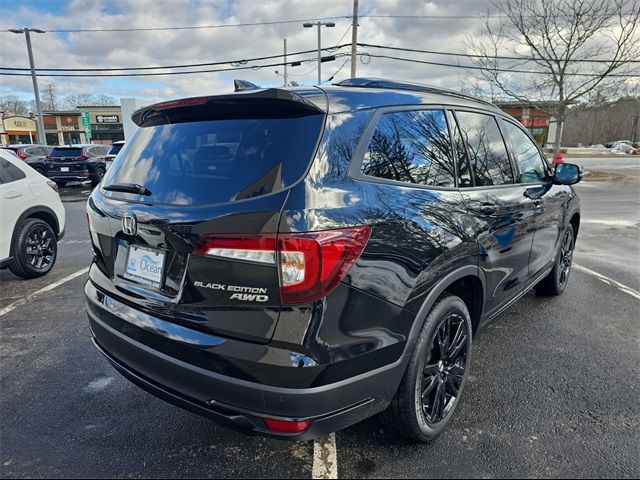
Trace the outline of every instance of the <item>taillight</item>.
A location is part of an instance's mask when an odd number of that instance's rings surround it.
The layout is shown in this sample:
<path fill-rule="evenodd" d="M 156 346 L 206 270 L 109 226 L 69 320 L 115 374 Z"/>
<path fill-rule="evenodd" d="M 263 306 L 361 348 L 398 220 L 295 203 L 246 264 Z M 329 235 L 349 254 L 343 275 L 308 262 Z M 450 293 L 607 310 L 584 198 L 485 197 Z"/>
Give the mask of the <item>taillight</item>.
<path fill-rule="evenodd" d="M 370 235 L 370 226 L 362 226 L 336 230 L 300 233 L 231 235 L 209 235 L 202 237 L 192 254 L 264 264 L 271 264 L 278 267 L 280 282 L 280 296 L 282 304 L 292 304 L 316 301 L 330 293 L 344 277 L 363 251 Z"/>
<path fill-rule="evenodd" d="M 27 156 L 25 154 L 23 149 L 18 149 L 17 154 L 18 157 L 23 160 L 26 160 Z"/>
<path fill-rule="evenodd" d="M 59 190 L 58 186 L 55 182 L 51 181 L 47 181 L 47 185 L 53 189 L 54 191 L 58 192 Z"/>
<path fill-rule="evenodd" d="M 53 159 L 53 157 L 49 155 L 48 154 L 45 158 L 45 161 L 52 161 Z"/>
<path fill-rule="evenodd" d="M 86 155 L 81 155 L 81 156 L 77 158 L 77 160 L 84 161 L 89 160 L 90 157 Z"/>

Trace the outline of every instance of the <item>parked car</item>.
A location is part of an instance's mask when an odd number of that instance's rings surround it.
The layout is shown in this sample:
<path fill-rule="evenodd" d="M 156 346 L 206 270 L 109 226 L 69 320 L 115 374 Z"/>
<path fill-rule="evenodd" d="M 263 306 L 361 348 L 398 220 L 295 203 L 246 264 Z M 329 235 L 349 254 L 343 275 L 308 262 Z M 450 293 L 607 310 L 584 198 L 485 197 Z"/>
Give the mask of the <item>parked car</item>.
<path fill-rule="evenodd" d="M 16 152 L 11 149 L 7 148 L 9 147 L 2 146 L 0 149 L 1 150 L 17 158 L 19 158 Z"/>
<path fill-rule="evenodd" d="M 83 144 L 76 145 L 56 146 L 46 158 L 47 170 L 47 176 L 56 182 L 59 186 L 65 186 L 68 181 L 85 181 L 90 180 L 93 186 L 97 185 L 105 174 L 106 170 L 105 157 L 109 150 L 109 145 Z"/>
<path fill-rule="evenodd" d="M 469 375 L 473 337 L 532 287 L 542 294 L 560 295 L 567 285 L 580 218 L 579 199 L 571 186 L 582 178 L 579 166 L 564 163 L 552 169 L 526 128 L 491 104 L 455 92 L 397 82 L 358 78 L 334 86 L 260 89 L 243 83 L 239 93 L 171 101 L 139 109 L 132 118 L 140 127 L 88 200 L 87 207 L 94 257 L 86 287 L 87 311 L 95 345 L 122 374 L 141 387 L 170 402 L 246 432 L 291 439 L 307 439 L 340 429 L 380 412 L 401 434 L 425 442 L 441 433 L 454 414 Z"/>
<path fill-rule="evenodd" d="M 3 227 L 0 231 L 0 268 L 9 268 L 15 275 L 25 278 L 35 278 L 46 274 L 53 268 L 57 257 L 57 242 L 64 236 L 65 210 L 57 192 L 57 185 L 30 167 L 26 163 L 2 149 L 0 153 L 0 208 Z"/>
<path fill-rule="evenodd" d="M 51 152 L 52 147 L 46 145 L 32 144 L 13 144 L 6 147 L 6 148 L 14 151 L 19 158 L 23 160 L 41 174 L 46 176 L 46 170 L 45 157 Z"/>
<path fill-rule="evenodd" d="M 115 141 L 111 146 L 105 158 L 105 163 L 107 171 L 112 165 L 113 161 L 124 145 L 126 143 L 123 141 Z"/>

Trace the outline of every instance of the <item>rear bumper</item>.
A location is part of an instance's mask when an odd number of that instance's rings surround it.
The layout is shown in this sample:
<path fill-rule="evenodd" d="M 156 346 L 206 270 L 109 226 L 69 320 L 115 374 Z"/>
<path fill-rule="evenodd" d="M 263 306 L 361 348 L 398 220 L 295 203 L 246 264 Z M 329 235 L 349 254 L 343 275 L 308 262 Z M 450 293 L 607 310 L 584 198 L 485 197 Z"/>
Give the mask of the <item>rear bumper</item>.
<path fill-rule="evenodd" d="M 152 324 L 142 324 L 140 317 L 142 313 L 98 292 L 89 280 L 85 289 L 87 296 L 87 308 L 95 345 L 121 374 L 145 390 L 173 404 L 207 417 L 223 425 L 236 428 L 246 433 L 301 440 L 309 439 L 339 430 L 382 411 L 394 395 L 404 368 L 404 360 L 335 383 L 309 388 L 289 388 L 252 382 L 225 374 L 220 366 L 235 361 L 227 355 L 212 362 L 211 369 L 189 363 L 189 356 L 171 356 L 136 339 L 153 336 L 163 341 L 179 342 L 176 328 L 185 329 L 153 316 Z M 287 420 L 312 420 L 310 428 L 301 434 L 275 434 L 266 428 L 264 418 Z M 210 342 L 203 342 L 199 331 L 197 346 L 191 345 L 194 349 L 211 351 L 218 347 L 221 341 L 237 344 L 227 346 L 226 352 L 247 351 L 247 342 L 224 340 L 208 334 Z M 268 358 L 256 354 L 253 369 L 269 369 Z M 182 343 L 190 343 L 192 339 L 182 337 Z M 309 368 L 309 374 L 317 375 L 317 371 Z M 296 375 L 300 375 L 300 367 L 290 367 L 297 370 Z"/>

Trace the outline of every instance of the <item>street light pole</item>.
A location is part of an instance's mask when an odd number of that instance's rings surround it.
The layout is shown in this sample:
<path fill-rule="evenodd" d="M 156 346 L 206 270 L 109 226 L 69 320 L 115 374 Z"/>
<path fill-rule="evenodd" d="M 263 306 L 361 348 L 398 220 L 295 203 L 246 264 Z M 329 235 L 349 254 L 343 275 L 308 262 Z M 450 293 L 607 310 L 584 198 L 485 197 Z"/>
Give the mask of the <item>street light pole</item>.
<path fill-rule="evenodd" d="M 318 86 L 322 82 L 321 77 L 322 50 L 321 45 L 321 30 L 322 26 L 327 26 L 325 27 L 331 28 L 335 27 L 335 22 L 308 22 L 303 24 L 304 28 L 310 28 L 317 25 L 317 32 L 318 44 L 317 48 L 318 76 Z"/>
<path fill-rule="evenodd" d="M 40 99 L 37 79 L 34 62 L 30 36 L 30 32 L 39 33 L 45 33 L 43 30 L 31 28 L 25 28 L 21 29 L 11 29 L 10 32 L 18 34 L 24 33 L 26 41 L 31 73 L 37 112 L 37 123 L 38 139 L 39 143 L 46 145 L 47 143 L 44 125 L 43 116 Z"/>

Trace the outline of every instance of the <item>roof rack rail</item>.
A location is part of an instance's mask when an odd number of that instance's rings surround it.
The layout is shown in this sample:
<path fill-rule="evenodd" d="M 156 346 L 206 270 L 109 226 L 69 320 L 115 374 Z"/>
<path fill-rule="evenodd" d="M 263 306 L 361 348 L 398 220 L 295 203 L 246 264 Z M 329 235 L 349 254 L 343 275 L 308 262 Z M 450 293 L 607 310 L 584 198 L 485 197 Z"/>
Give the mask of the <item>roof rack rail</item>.
<path fill-rule="evenodd" d="M 491 103 L 481 99 L 452 90 L 443 88 L 406 82 L 378 78 L 366 77 L 356 77 L 347 79 L 335 84 L 336 86 L 374 88 L 403 90 L 416 91 L 428 93 L 444 94 L 461 98 L 474 100 L 491 106 L 497 108 Z"/>

